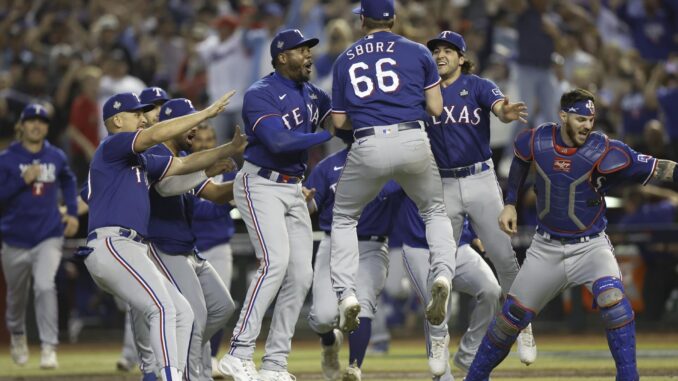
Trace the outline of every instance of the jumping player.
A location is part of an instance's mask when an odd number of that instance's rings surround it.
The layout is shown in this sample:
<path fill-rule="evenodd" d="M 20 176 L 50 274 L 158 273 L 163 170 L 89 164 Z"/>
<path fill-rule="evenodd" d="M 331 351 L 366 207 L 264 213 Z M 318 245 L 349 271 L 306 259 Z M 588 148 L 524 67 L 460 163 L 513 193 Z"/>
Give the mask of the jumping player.
<path fill-rule="evenodd" d="M 469 320 L 469 327 L 461 338 L 458 350 L 454 357 L 454 364 L 463 371 L 467 371 L 473 359 L 484 334 L 498 308 L 501 295 L 501 289 L 490 267 L 470 245 L 474 238 L 474 234 L 466 220 L 462 226 L 462 232 L 457 250 L 455 276 L 452 282 L 453 289 L 471 296 L 477 301 Z M 416 206 L 409 198 L 403 202 L 398 219 L 399 229 L 402 233 L 403 244 L 402 257 L 405 267 L 417 294 L 424 305 L 428 302 L 428 295 L 424 292 L 429 268 L 428 259 L 428 249 L 423 222 L 417 212 Z M 429 367 L 435 381 L 451 381 L 452 377 L 449 364 L 449 340 L 448 327 L 446 321 L 436 327 L 425 322 L 426 345 Z"/>
<path fill-rule="evenodd" d="M 462 226 L 466 216 L 486 248 L 489 258 L 495 266 L 504 295 L 508 292 L 519 270 L 519 266 L 508 235 L 502 233 L 496 222 L 503 206 L 501 190 L 497 184 L 490 146 L 490 112 L 494 113 L 502 122 L 507 123 L 517 120 L 525 122 L 527 108 L 523 102 L 510 103 L 497 86 L 489 80 L 470 74 L 473 64 L 465 56 L 467 47 L 462 35 L 451 31 L 444 31 L 426 43 L 438 66 L 438 71 L 442 79 L 443 113 L 428 120 L 427 130 L 443 184 L 445 206 L 455 233 L 455 240 L 459 240 Z M 537 353 L 530 324 L 519 339 L 518 351 L 520 360 L 528 365 L 535 361 Z"/>
<path fill-rule="evenodd" d="M 436 325 L 442 323 L 446 316 L 451 280 L 454 274 L 454 254 L 456 250 L 451 223 L 447 217 L 443 200 L 442 184 L 424 128 L 424 121 L 430 115 L 440 115 L 442 111 L 442 100 L 439 83 L 440 78 L 428 48 L 391 32 L 395 19 L 394 0 L 361 0 L 361 7 L 353 11 L 361 15 L 362 28 L 366 35 L 340 55 L 335 64 L 333 74 L 332 120 L 335 128 L 352 129 L 346 121 L 350 120 L 355 140 L 337 186 L 333 215 L 331 249 L 331 272 L 333 287 L 339 298 L 340 319 L 339 326 L 342 331 L 351 332 L 359 325 L 360 304 L 356 297 L 356 277 L 358 273 L 359 261 L 356 228 L 362 209 L 370 201 L 374 199 L 387 181 L 394 178 L 415 202 L 426 224 L 427 237 L 431 247 L 431 300 L 426 310 L 427 320 Z"/>
<path fill-rule="evenodd" d="M 474 381 L 487 380 L 491 372 L 505 357 L 519 333 L 541 310 L 554 297 L 568 287 L 583 285 L 592 293 L 606 328 L 607 340 L 617 368 L 616 381 L 634 381 L 639 379 L 636 363 L 634 313 L 624 291 L 619 267 L 613 253 L 613 249 L 605 232 L 606 224 L 604 194 L 612 187 L 626 182 L 645 183 L 652 179 L 677 182 L 678 178 L 675 162 L 658 159 L 638 153 L 620 141 L 608 139 L 603 133 L 593 132 L 595 113 L 595 100 L 593 94 L 585 90 L 575 89 L 564 94 L 561 98 L 560 124 L 547 123 L 517 135 L 515 142 L 515 153 L 510 172 L 505 206 L 499 218 L 499 226 L 509 235 L 517 232 L 517 215 L 515 205 L 519 190 L 532 164 L 536 167 L 537 228 L 525 260 L 512 286 L 500 313 L 490 325 L 465 380 Z"/>
<path fill-rule="evenodd" d="M 233 377 L 235 381 L 274 380 L 288 381 L 294 378 L 287 372 L 287 361 L 296 322 L 312 280 L 312 227 L 301 185 L 309 148 L 329 140 L 333 135 L 327 131 L 314 133 L 330 113 L 330 100 L 327 94 L 308 82 L 313 62 L 310 49 L 318 43 L 318 38 L 305 39 L 300 30 L 280 31 L 271 42 L 270 51 L 275 72 L 254 83 L 246 92 L 242 112 L 249 143 L 244 155 L 245 161 L 235 180 L 234 191 L 236 204 L 246 225 L 260 265 L 255 278 L 250 285 L 238 321 L 234 330 L 229 351 L 219 362 L 219 371 Z M 278 294 L 260 371 L 257 371 L 252 360 L 256 339 L 260 333 L 262 318 Z"/>
<path fill-rule="evenodd" d="M 180 380 L 193 318 L 193 313 L 185 300 L 155 267 L 147 255 L 146 237 L 150 210 L 148 191 L 148 177 L 159 179 L 168 176 L 191 173 L 206 168 L 217 159 L 237 154 L 243 144 L 240 134 L 231 144 L 183 158 L 161 157 L 140 153 L 151 147 L 185 132 L 202 121 L 221 112 L 234 92 L 230 92 L 206 109 L 196 113 L 157 124 L 147 129 L 142 129 L 147 122 L 142 112 L 150 109 L 150 105 L 140 103 L 138 96 L 132 93 L 117 94 L 107 100 L 103 108 L 103 118 L 110 135 L 97 148 L 89 171 L 87 199 L 90 210 L 88 246 L 78 253 L 85 256 L 85 264 L 96 283 L 103 289 L 119 297 L 143 314 L 150 328 L 150 342 L 154 353 L 162 368 L 160 377 L 164 380 Z"/>
<path fill-rule="evenodd" d="M 64 236 L 71 237 L 78 231 L 76 180 L 68 165 L 68 161 L 63 151 L 46 141 L 49 125 L 49 118 L 46 108 L 39 104 L 29 104 L 22 111 L 18 125 L 19 140 L 0 153 L 0 203 L 2 210 L 0 221 L 0 231 L 2 235 L 2 266 L 7 285 L 7 300 L 6 323 L 11 336 L 11 357 L 16 364 L 23 365 L 28 361 L 29 354 L 26 338 L 25 318 L 30 286 L 33 278 L 34 299 L 36 318 L 42 348 L 40 366 L 44 369 L 56 368 L 58 364 L 55 350 L 58 343 L 58 317 L 55 278 L 60 263 Z M 62 217 L 59 211 L 59 191 L 67 208 L 66 214 Z"/>
<path fill-rule="evenodd" d="M 359 327 L 349 335 L 349 364 L 342 376 L 343 381 L 361 381 L 361 368 L 370 339 L 372 322 L 375 316 L 379 296 L 385 285 L 389 262 L 387 237 L 390 235 L 405 194 L 395 181 L 389 181 L 379 193 L 377 197 L 366 206 L 357 227 L 359 255 L 356 296 L 360 304 Z M 320 243 L 315 259 L 312 290 L 312 304 L 309 316 L 309 325 L 321 337 L 322 353 L 321 366 L 325 380 L 338 380 L 340 375 L 338 353 L 344 335 L 337 329 L 338 311 L 338 299 L 332 288 L 330 277 L 330 259 L 332 211 L 334 203 L 336 186 L 350 150 L 350 143 L 347 148 L 327 157 L 313 169 L 305 186 L 315 194 L 309 206 L 309 212 L 318 212 L 320 229 L 326 234 Z"/>

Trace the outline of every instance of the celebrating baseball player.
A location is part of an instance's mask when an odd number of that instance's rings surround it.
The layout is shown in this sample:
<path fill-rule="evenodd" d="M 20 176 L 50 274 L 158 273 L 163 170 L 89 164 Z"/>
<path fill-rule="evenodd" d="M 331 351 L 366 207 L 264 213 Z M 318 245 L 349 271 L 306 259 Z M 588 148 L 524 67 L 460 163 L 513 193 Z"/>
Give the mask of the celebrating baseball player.
<path fill-rule="evenodd" d="M 356 296 L 356 278 L 359 266 L 356 227 L 363 207 L 375 197 L 389 179 L 395 179 L 415 202 L 426 225 L 427 239 L 431 247 L 431 298 L 426 310 L 427 319 L 434 325 L 442 323 L 446 316 L 451 280 L 454 274 L 454 254 L 456 250 L 451 223 L 446 214 L 443 198 L 442 182 L 424 128 L 424 121 L 430 115 L 439 115 L 443 112 L 439 75 L 432 57 L 427 48 L 391 32 L 395 19 L 394 0 L 362 0 L 360 8 L 355 9 L 353 13 L 359 13 L 365 35 L 338 57 L 333 70 L 332 118 L 335 128 L 352 129 L 355 139 L 337 186 L 333 215 L 331 249 L 331 272 L 333 287 L 339 298 L 340 319 L 339 326 L 342 331 L 349 332 L 355 330 L 359 324 L 360 304 Z"/>
<path fill-rule="evenodd" d="M 487 380 L 492 370 L 504 359 L 518 335 L 550 300 L 566 288 L 583 285 L 591 292 L 606 328 L 608 344 L 616 365 L 617 372 L 616 381 L 639 380 L 636 364 L 634 313 L 624 291 L 620 270 L 613 253 L 613 249 L 605 232 L 606 225 L 604 196 L 611 187 L 626 182 L 647 183 L 650 179 L 678 182 L 678 173 L 675 162 L 658 159 L 638 153 L 625 144 L 593 130 L 595 115 L 595 100 L 593 94 L 585 90 L 575 89 L 564 94 L 561 98 L 560 124 L 548 123 L 521 133 L 515 140 L 515 153 L 510 172 L 505 206 L 499 217 L 499 225 L 508 235 L 517 232 L 517 215 L 515 206 L 518 193 L 531 165 L 535 165 L 538 225 L 526 258 L 512 286 L 500 313 L 490 325 L 465 380 L 474 381 Z"/>
<path fill-rule="evenodd" d="M 193 314 L 187 302 L 157 269 L 148 257 L 145 241 L 150 213 L 149 178 L 159 180 L 167 176 L 192 173 L 206 168 L 218 159 L 237 154 L 242 148 L 242 138 L 239 134 L 233 142 L 205 152 L 193 154 L 184 158 L 162 157 L 141 153 L 149 148 L 184 133 L 202 121 L 221 112 L 234 92 L 229 92 L 205 110 L 157 124 L 147 129 L 143 129 L 146 121 L 142 111 L 148 111 L 152 106 L 140 103 L 138 96 L 132 93 L 116 94 L 105 102 L 103 109 L 104 123 L 110 135 L 102 141 L 95 153 L 89 172 L 87 199 L 90 209 L 88 246 L 79 251 L 79 255 L 85 256 L 85 264 L 92 277 L 101 288 L 121 298 L 143 314 L 150 328 L 150 343 L 156 357 L 161 364 L 161 380 L 180 380 L 185 363 Z"/>
<path fill-rule="evenodd" d="M 245 162 L 235 179 L 234 191 L 236 204 L 246 225 L 260 265 L 255 278 L 250 285 L 232 338 L 229 352 L 220 361 L 219 370 L 238 381 L 263 380 L 294 380 L 287 370 L 287 361 L 296 322 L 313 277 L 312 260 L 312 227 L 301 185 L 309 148 L 329 140 L 333 135 L 327 131 L 314 133 L 330 113 L 330 100 L 327 94 L 308 82 L 313 61 L 310 49 L 318 43 L 318 38 L 306 39 L 298 29 L 280 31 L 271 42 L 270 51 L 275 72 L 254 83 L 245 94 L 242 114 L 249 142 L 244 154 Z M 260 333 L 262 318 L 278 294 L 260 371 L 257 371 L 252 360 L 256 339 Z"/>
<path fill-rule="evenodd" d="M 171 196 L 167 192 L 174 194 L 174 184 L 160 182 L 153 186 L 150 192 L 150 216 L 148 234 L 150 253 L 162 272 L 189 302 L 194 315 L 194 319 L 190 342 L 187 369 L 184 377 L 188 380 L 210 380 L 212 374 L 209 338 L 224 326 L 234 311 L 234 303 L 227 288 L 210 263 L 199 255 L 195 247 L 195 237 L 192 230 L 192 212 L 195 201 L 193 195 L 185 193 Z M 204 174 L 199 172 L 193 182 L 183 177 L 179 185 L 184 191 L 195 186 L 194 195 L 222 202 L 232 197 L 232 184 L 213 184 L 207 177 L 218 173 L 208 173 Z M 179 157 L 181 152 L 189 152 L 197 127 L 193 127 L 182 134 L 148 149 L 146 153 L 162 157 Z M 159 122 L 165 121 L 196 113 L 192 104 L 188 99 L 180 98 L 167 101 L 160 109 Z"/>
<path fill-rule="evenodd" d="M 428 120 L 427 128 L 432 148 L 442 179 L 445 205 L 455 233 L 455 240 L 459 240 L 462 225 L 466 216 L 486 248 L 489 258 L 494 265 L 504 294 L 508 292 L 519 270 L 519 266 L 509 237 L 501 232 L 496 222 L 503 205 L 501 190 L 498 185 L 491 156 L 490 141 L 490 112 L 494 113 L 502 122 L 509 123 L 515 120 L 525 121 L 527 108 L 522 102 L 510 103 L 493 81 L 470 74 L 472 63 L 465 56 L 467 47 L 462 35 L 451 31 L 444 31 L 426 43 L 438 65 L 438 71 L 442 79 L 443 113 Z M 528 365 L 535 361 L 537 353 L 530 324 L 518 340 L 518 351 L 520 360 Z"/>
<path fill-rule="evenodd" d="M 379 193 L 377 197 L 366 206 L 357 227 L 359 254 L 359 265 L 357 277 L 357 298 L 361 307 L 358 317 L 360 321 L 358 328 L 349 335 L 349 365 L 342 376 L 343 380 L 359 381 L 361 377 L 361 368 L 371 335 L 371 323 L 375 316 L 379 296 L 385 285 L 389 262 L 387 240 L 395 222 L 404 194 L 400 186 L 393 181 L 389 181 Z M 337 329 L 338 311 L 338 299 L 332 288 L 330 277 L 330 261 L 332 210 L 334 205 L 336 186 L 350 150 L 350 142 L 348 147 L 324 159 L 313 169 L 306 184 L 314 195 L 309 207 L 310 212 L 318 212 L 320 229 L 326 233 L 319 246 L 316 254 L 312 290 L 313 299 L 309 319 L 309 326 L 321 337 L 322 351 L 321 363 L 324 379 L 329 380 L 338 380 L 340 375 L 338 353 L 344 335 Z"/>
<path fill-rule="evenodd" d="M 2 235 L 2 266 L 7 285 L 7 297 L 6 324 L 11 336 L 11 357 L 16 364 L 23 365 L 28 361 L 29 353 L 26 338 L 26 311 L 31 281 L 33 277 L 34 300 L 37 325 L 42 346 L 40 368 L 50 369 L 58 367 L 56 348 L 58 342 L 58 317 L 55 278 L 62 254 L 63 236 L 73 236 L 78 229 L 76 180 L 68 165 L 67 159 L 63 151 L 46 141 L 50 121 L 46 108 L 39 104 L 29 104 L 22 111 L 18 125 L 19 140 L 0 153 L 0 203 L 2 210 L 0 221 L 0 231 Z M 59 191 L 67 208 L 66 214 L 62 217 L 59 211 Z"/>
<path fill-rule="evenodd" d="M 490 267 L 470 245 L 474 238 L 474 234 L 466 220 L 463 224 L 457 253 L 455 276 L 452 283 L 454 289 L 472 296 L 477 301 L 469 322 L 469 327 L 461 338 L 458 350 L 454 357 L 454 364 L 463 371 L 467 371 L 473 359 L 484 334 L 498 308 L 501 295 L 501 289 Z M 398 223 L 402 232 L 403 246 L 402 254 L 406 269 L 417 294 L 425 305 L 428 301 L 428 295 L 424 292 L 429 269 L 428 258 L 428 249 L 423 222 L 417 212 L 416 206 L 410 199 L 406 199 L 401 207 Z M 437 326 L 426 323 L 425 329 L 429 367 L 435 381 L 448 381 L 453 380 L 450 370 L 448 345 L 449 341 L 448 326 L 445 322 Z"/>

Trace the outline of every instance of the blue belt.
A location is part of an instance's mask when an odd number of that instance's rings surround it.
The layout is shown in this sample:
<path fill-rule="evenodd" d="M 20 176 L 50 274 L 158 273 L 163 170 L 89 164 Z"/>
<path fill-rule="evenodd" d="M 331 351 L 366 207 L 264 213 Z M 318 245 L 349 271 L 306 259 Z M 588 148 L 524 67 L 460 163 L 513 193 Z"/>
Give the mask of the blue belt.
<path fill-rule="evenodd" d="M 119 236 L 132 239 L 134 241 L 141 243 L 146 243 L 146 239 L 142 236 L 131 229 L 125 228 L 120 228 L 118 232 Z M 94 232 L 89 233 L 87 237 L 87 242 L 97 239 L 97 235 L 96 231 L 92 231 Z"/>
<path fill-rule="evenodd" d="M 558 242 L 564 245 L 569 244 L 574 244 L 587 242 L 594 238 L 599 237 L 602 233 L 597 233 L 586 236 L 574 237 L 554 235 L 547 232 L 540 227 L 538 227 L 536 231 L 540 235 L 546 240 Z"/>
<path fill-rule="evenodd" d="M 475 164 L 464 167 L 454 168 L 439 168 L 441 178 L 462 178 L 489 170 L 491 168 L 487 163 L 483 162 L 478 170 Z"/>
<path fill-rule="evenodd" d="M 373 235 L 358 235 L 358 241 L 367 241 L 378 242 L 382 243 L 386 242 L 388 238 L 387 236 Z M 331 236 L 331 232 L 325 232 L 327 236 Z"/>
<path fill-rule="evenodd" d="M 295 184 L 300 183 L 303 179 L 303 177 L 292 176 L 283 174 L 269 169 L 262 168 L 256 173 L 260 176 L 270 180 L 278 183 Z"/>
<path fill-rule="evenodd" d="M 375 135 L 376 133 L 375 129 L 381 128 L 378 126 L 372 127 L 362 128 L 354 132 L 354 138 L 357 139 Z M 420 121 L 414 121 L 410 122 L 406 122 L 397 124 L 398 131 L 401 131 L 413 129 L 421 129 Z"/>

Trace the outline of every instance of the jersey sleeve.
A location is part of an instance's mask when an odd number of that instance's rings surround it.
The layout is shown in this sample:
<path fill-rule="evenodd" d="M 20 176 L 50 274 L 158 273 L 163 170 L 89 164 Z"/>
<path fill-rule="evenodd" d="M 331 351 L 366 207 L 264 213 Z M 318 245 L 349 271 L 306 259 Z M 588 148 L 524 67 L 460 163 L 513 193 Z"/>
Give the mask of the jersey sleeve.
<path fill-rule="evenodd" d="M 341 66 L 343 61 L 339 58 L 335 63 L 333 67 L 332 97 L 332 103 L 331 107 L 333 113 L 346 113 L 345 102 L 345 78 L 344 74 L 345 70 L 342 70 Z"/>
<path fill-rule="evenodd" d="M 502 92 L 496 84 L 490 80 L 483 78 L 479 78 L 477 85 L 477 92 L 479 103 L 482 107 L 487 109 L 491 111 L 495 103 L 504 99 L 505 97 Z"/>
<path fill-rule="evenodd" d="M 317 93 L 319 97 L 318 102 L 318 107 L 320 118 L 318 121 L 318 127 L 322 126 L 323 123 L 332 110 L 332 102 L 329 95 L 324 91 L 320 89 L 317 89 Z"/>
<path fill-rule="evenodd" d="M 430 51 L 424 46 L 420 44 L 420 48 L 423 52 L 423 67 L 425 75 L 425 89 L 431 88 L 439 84 L 441 80 L 438 71 L 437 66 L 432 56 Z"/>
<path fill-rule="evenodd" d="M 13 197 L 21 191 L 28 187 L 28 186 L 25 182 L 21 176 L 15 176 L 9 166 L 3 165 L 0 164 L 0 182 L 3 186 L 0 186 L 0 202 L 5 202 Z M 7 160 L 8 158 L 3 156 L 2 159 Z"/>
<path fill-rule="evenodd" d="M 62 196 L 67 209 L 67 213 L 72 216 L 77 216 L 77 183 L 76 177 L 68 165 L 68 160 L 64 152 L 59 149 L 57 152 L 59 156 L 63 161 L 63 165 L 59 174 L 59 179 L 62 192 Z"/>
<path fill-rule="evenodd" d="M 140 160 L 142 165 L 146 171 L 150 182 L 154 182 L 162 180 L 171 166 L 173 160 L 173 156 L 161 156 L 149 153 L 139 154 Z"/>
<path fill-rule="evenodd" d="M 103 142 L 102 153 L 103 160 L 107 162 L 114 162 L 127 159 L 136 154 L 133 147 L 136 140 L 141 130 L 134 132 L 120 132 L 112 135 Z"/>
<path fill-rule="evenodd" d="M 250 129 L 249 133 L 252 134 L 261 121 L 271 117 L 278 118 L 282 121 L 282 115 L 280 109 L 274 105 L 276 105 L 269 94 L 259 89 L 248 91 L 244 98 L 242 113 L 245 124 Z"/>
<path fill-rule="evenodd" d="M 515 156 L 522 160 L 527 162 L 533 160 L 532 144 L 533 140 L 534 133 L 534 129 L 525 129 L 519 133 L 515 139 L 514 144 L 514 152 Z"/>
<path fill-rule="evenodd" d="M 609 186 L 624 183 L 639 183 L 646 184 L 651 178 L 657 163 L 657 159 L 651 156 L 640 153 L 634 150 L 623 142 L 616 140 L 610 140 L 609 148 L 605 155 L 600 161 L 596 169 L 598 174 L 606 178 L 602 183 Z"/>

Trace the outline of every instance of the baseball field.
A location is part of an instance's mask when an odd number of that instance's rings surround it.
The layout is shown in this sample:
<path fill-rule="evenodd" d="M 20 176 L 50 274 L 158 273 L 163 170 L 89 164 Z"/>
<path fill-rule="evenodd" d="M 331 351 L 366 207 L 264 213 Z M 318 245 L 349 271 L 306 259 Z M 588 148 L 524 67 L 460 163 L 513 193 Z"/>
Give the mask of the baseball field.
<path fill-rule="evenodd" d="M 584 379 L 588 381 L 611 380 L 614 376 L 614 367 L 602 331 L 600 335 L 570 336 L 538 336 L 539 356 L 536 363 L 528 367 L 519 362 L 515 350 L 493 374 L 492 380 L 579 380 Z M 131 381 L 140 379 L 139 372 L 122 373 L 115 370 L 115 362 L 119 355 L 119 344 L 66 344 L 61 346 L 59 352 L 60 369 L 49 371 L 39 370 L 39 347 L 31 346 L 31 358 L 26 366 L 20 367 L 12 364 L 7 348 L 0 349 L 0 380 L 92 380 L 101 381 L 118 380 Z M 423 353 L 423 342 L 419 340 L 403 340 L 394 342 L 388 355 L 366 358 L 363 368 L 363 379 L 379 381 L 384 380 L 417 381 L 429 380 L 426 359 Z M 638 363 L 642 379 L 647 381 L 664 380 L 678 380 L 678 333 L 644 334 L 638 334 Z M 321 380 L 319 346 L 315 341 L 294 342 L 289 369 L 300 381 L 311 380 Z M 342 363 L 346 363 L 347 347 L 342 349 Z M 453 373 L 458 380 L 462 379 L 462 374 L 455 369 Z M 255 360 L 260 359 L 262 342 L 258 348 Z M 453 337 L 451 343 L 459 338 Z"/>

